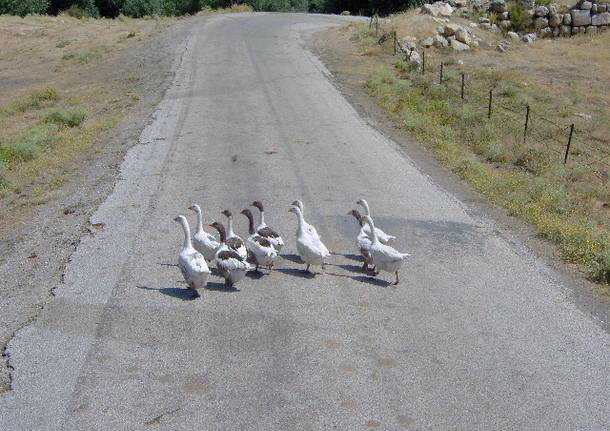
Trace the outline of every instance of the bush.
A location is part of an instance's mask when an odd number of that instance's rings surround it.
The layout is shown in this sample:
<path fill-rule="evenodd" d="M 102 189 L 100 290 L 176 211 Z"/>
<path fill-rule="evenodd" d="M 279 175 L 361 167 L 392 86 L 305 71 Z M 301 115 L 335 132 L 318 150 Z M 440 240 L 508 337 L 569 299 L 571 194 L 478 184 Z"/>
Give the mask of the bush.
<path fill-rule="evenodd" d="M 46 114 L 44 118 L 44 122 L 56 124 L 61 126 L 64 125 L 70 127 L 74 127 L 80 125 L 84 121 L 87 116 L 86 111 L 81 108 L 77 107 L 70 107 L 66 108 L 57 108 L 49 110 Z"/>
<path fill-rule="evenodd" d="M 0 160 L 0 189 L 5 187 L 6 186 L 6 182 L 5 175 L 8 168 L 6 163 L 1 159 Z"/>
<path fill-rule="evenodd" d="M 12 150 L 15 157 L 25 161 L 34 159 L 40 151 L 54 143 L 56 138 L 55 135 L 58 130 L 58 126 L 51 124 L 43 124 L 34 127 L 26 131 L 21 137 L 20 141 L 16 144 Z"/>
<path fill-rule="evenodd" d="M 19 112 L 24 112 L 33 109 L 38 109 L 42 107 L 51 105 L 59 99 L 59 93 L 57 89 L 53 87 L 42 87 L 44 88 L 37 89 L 14 101 L 9 105 L 9 109 Z"/>
<path fill-rule="evenodd" d="M 6 14 L 24 16 L 31 14 L 43 14 L 48 12 L 50 5 L 50 0 L 0 0 L 0 14 Z"/>
<path fill-rule="evenodd" d="M 527 10 L 523 7 L 518 4 L 510 5 L 509 12 L 509 16 L 511 23 L 513 27 L 516 31 L 522 31 L 529 27 L 532 23 L 532 19 Z"/>
<path fill-rule="evenodd" d="M 121 9 L 120 13 L 124 15 L 136 18 L 140 18 L 146 16 L 152 16 L 161 15 L 162 9 L 161 0 L 125 0 L 123 7 Z"/>

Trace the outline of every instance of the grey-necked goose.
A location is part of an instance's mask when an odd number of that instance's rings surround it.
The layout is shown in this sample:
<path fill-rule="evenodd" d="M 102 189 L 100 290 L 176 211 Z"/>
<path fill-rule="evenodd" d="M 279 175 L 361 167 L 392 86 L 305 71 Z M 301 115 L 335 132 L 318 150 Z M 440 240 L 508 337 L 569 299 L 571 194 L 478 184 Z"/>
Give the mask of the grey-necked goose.
<path fill-rule="evenodd" d="M 376 233 L 378 238 L 381 243 L 386 244 L 392 240 L 396 239 L 396 237 L 388 234 L 379 228 L 375 228 Z M 356 203 L 360 205 L 364 208 L 364 215 L 372 218 L 370 211 L 369 206 L 366 200 L 360 198 Z M 369 226 L 365 222 L 364 227 L 365 233 L 370 236 L 371 234 Z"/>
<path fill-rule="evenodd" d="M 248 218 L 249 226 L 248 231 L 250 235 L 246 240 L 246 246 L 254 258 L 257 272 L 260 265 L 261 266 L 267 266 L 270 268 L 273 266 L 274 260 L 277 256 L 277 252 L 272 245 L 269 240 L 256 233 L 254 226 L 253 215 L 249 209 L 245 209 L 240 212 Z"/>
<path fill-rule="evenodd" d="M 359 225 L 359 232 L 356 238 L 356 244 L 361 254 L 364 258 L 364 263 L 362 268 L 363 272 L 368 270 L 369 265 L 373 265 L 372 257 L 370 251 L 372 243 L 371 239 L 365 232 L 363 226 L 363 221 L 362 217 L 358 211 L 354 209 L 349 212 L 348 215 L 352 215 L 357 221 Z"/>
<path fill-rule="evenodd" d="M 220 222 L 215 222 L 209 225 L 218 231 L 220 236 L 220 247 L 216 253 L 215 260 L 217 268 L 222 272 L 225 279 L 225 285 L 230 286 L 242 279 L 245 276 L 246 272 L 252 269 L 248 262 L 243 258 L 234 250 L 227 245 L 226 240 L 226 232 L 224 227 Z"/>
<path fill-rule="evenodd" d="M 268 227 L 265 222 L 264 215 L 264 209 L 262 203 L 259 201 L 254 201 L 249 205 L 256 207 L 259 211 L 259 222 L 256 228 L 256 232 L 263 237 L 267 239 L 271 243 L 278 253 L 279 253 L 284 245 L 284 243 L 280 235 L 274 230 Z"/>
<path fill-rule="evenodd" d="M 234 232 L 233 227 L 232 213 L 228 210 L 223 210 L 222 214 L 226 216 L 228 221 L 227 220 L 226 242 L 228 247 L 236 251 L 243 259 L 247 259 L 248 253 L 244 241 Z"/>
<path fill-rule="evenodd" d="M 187 219 L 183 216 L 179 216 L 173 219 L 173 220 L 181 224 L 184 232 L 184 240 L 182 249 L 180 251 L 178 259 L 178 265 L 190 289 L 193 290 L 196 296 L 200 296 L 199 291 L 206 287 L 210 271 L 203 255 L 192 246 L 190 230 Z"/>

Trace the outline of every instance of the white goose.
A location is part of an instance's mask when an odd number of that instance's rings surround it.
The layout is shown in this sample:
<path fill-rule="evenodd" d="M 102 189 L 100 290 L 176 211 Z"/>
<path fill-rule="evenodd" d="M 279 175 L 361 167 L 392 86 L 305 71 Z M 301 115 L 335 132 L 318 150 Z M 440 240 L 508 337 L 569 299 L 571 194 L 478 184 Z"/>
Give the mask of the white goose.
<path fill-rule="evenodd" d="M 195 204 L 187 208 L 197 213 L 197 227 L 196 232 L 193 236 L 193 247 L 202 254 L 206 260 L 211 262 L 214 258 L 216 252 L 220 245 L 214 236 L 208 233 L 203 230 L 203 220 L 201 208 L 196 204 Z"/>
<path fill-rule="evenodd" d="M 178 265 L 190 289 L 194 291 L 197 296 L 200 296 L 199 291 L 206 286 L 210 271 L 203 255 L 196 250 L 192 245 L 191 240 L 190 230 L 187 219 L 183 216 L 178 216 L 172 220 L 181 223 L 184 233 L 184 241 L 183 246 L 179 254 Z"/>
<path fill-rule="evenodd" d="M 227 246 L 237 252 L 242 259 L 247 259 L 248 253 L 244 241 L 238 235 L 234 233 L 233 228 L 232 214 L 229 210 L 225 210 L 221 213 L 226 216 L 228 220 L 227 225 L 226 238 L 226 242 Z"/>
<path fill-rule="evenodd" d="M 372 242 L 370 250 L 370 253 L 377 270 L 377 275 L 381 269 L 382 270 L 395 273 L 396 277 L 395 286 L 399 283 L 398 271 L 402 265 L 404 259 L 410 255 L 406 253 L 401 253 L 389 246 L 385 245 L 380 242 L 373 222 L 370 216 L 362 216 L 364 222 L 369 225 L 372 233 Z"/>
<path fill-rule="evenodd" d="M 254 201 L 249 205 L 258 208 L 260 214 L 259 218 L 259 222 L 256 228 L 256 232 L 260 235 L 268 240 L 279 253 L 284 245 L 284 243 L 280 235 L 275 231 L 267 226 L 265 222 L 263 204 L 259 201 Z"/>
<path fill-rule="evenodd" d="M 360 228 L 356 240 L 356 245 L 364 258 L 364 263 L 362 269 L 365 273 L 368 269 L 369 265 L 373 265 L 373 260 L 370 251 L 372 244 L 370 237 L 365 233 L 363 225 L 364 225 L 362 217 L 357 210 L 353 210 L 348 213 L 348 215 L 353 215 L 356 219 L 358 223 Z"/>
<path fill-rule="evenodd" d="M 226 232 L 224 227 L 220 222 L 215 222 L 209 225 L 219 232 L 221 245 L 215 256 L 216 267 L 222 272 L 225 279 L 225 285 L 230 286 L 239 281 L 245 276 L 246 272 L 252 269 L 248 262 L 243 258 L 234 250 L 229 247 L 226 242 Z"/>
<path fill-rule="evenodd" d="M 308 272 L 311 265 L 321 265 L 324 269 L 324 259 L 330 256 L 330 253 L 324 244 L 305 229 L 303 216 L 299 208 L 294 206 L 289 209 L 289 211 L 297 215 L 298 223 L 296 234 L 296 246 L 300 257 L 307 265 L 305 271 Z"/>
<path fill-rule="evenodd" d="M 250 236 L 246 239 L 246 246 L 249 250 L 254 258 L 256 268 L 254 269 L 258 272 L 259 266 L 267 266 L 271 268 L 278 253 L 267 239 L 259 235 L 254 229 L 253 215 L 249 209 L 245 209 L 240 212 L 247 217 L 249 222 L 249 232 Z"/>
<path fill-rule="evenodd" d="M 320 239 L 320 238 L 315 228 L 310 224 L 305 221 L 304 222 L 304 226 L 305 230 L 309 232 L 310 234 L 318 239 Z M 304 215 L 303 203 L 299 200 L 296 200 L 290 205 L 298 207 L 303 215 Z"/>
<path fill-rule="evenodd" d="M 380 242 L 385 244 L 397 238 L 395 236 L 389 235 L 379 228 L 376 228 L 376 233 Z M 356 203 L 360 205 L 364 208 L 364 215 L 367 216 L 372 217 L 370 214 L 369 206 L 366 200 L 360 198 Z M 364 229 L 365 233 L 370 236 L 371 234 L 369 226 L 365 224 Z"/>

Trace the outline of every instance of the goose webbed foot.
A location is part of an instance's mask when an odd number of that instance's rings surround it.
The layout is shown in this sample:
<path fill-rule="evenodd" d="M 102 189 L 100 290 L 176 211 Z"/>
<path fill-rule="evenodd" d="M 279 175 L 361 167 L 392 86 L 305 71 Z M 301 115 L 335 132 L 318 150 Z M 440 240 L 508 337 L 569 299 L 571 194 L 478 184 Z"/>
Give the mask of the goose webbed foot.
<path fill-rule="evenodd" d="M 395 272 L 396 276 L 396 281 L 392 284 L 397 285 L 399 284 L 399 280 L 398 271 Z"/>

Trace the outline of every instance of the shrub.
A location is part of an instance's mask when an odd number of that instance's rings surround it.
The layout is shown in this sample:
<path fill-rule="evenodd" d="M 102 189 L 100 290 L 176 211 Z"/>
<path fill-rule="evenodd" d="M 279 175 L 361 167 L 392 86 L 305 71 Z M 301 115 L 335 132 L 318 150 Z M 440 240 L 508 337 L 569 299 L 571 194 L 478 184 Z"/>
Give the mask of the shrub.
<path fill-rule="evenodd" d="M 4 188 L 6 186 L 6 182 L 5 175 L 8 168 L 6 163 L 1 159 L 0 160 L 0 188 Z"/>
<path fill-rule="evenodd" d="M 58 126 L 51 124 L 44 124 L 33 127 L 22 134 L 20 141 L 16 144 L 12 150 L 16 158 L 18 158 L 26 161 L 34 159 L 42 149 L 51 145 L 55 142 L 55 135 L 58 130 Z"/>
<path fill-rule="evenodd" d="M 49 110 L 46 114 L 44 118 L 44 122 L 56 124 L 61 126 L 64 125 L 70 127 L 74 127 L 80 125 L 84 121 L 87 116 L 86 111 L 81 108 L 77 107 L 69 107 L 65 108 L 57 108 Z"/>
<path fill-rule="evenodd" d="M 42 87 L 44 88 L 37 89 L 14 101 L 9 105 L 9 109 L 19 112 L 24 112 L 33 109 L 38 109 L 42 107 L 51 105 L 59 99 L 59 93 L 57 89 L 53 87 Z"/>
<path fill-rule="evenodd" d="M 349 11 L 345 10 L 347 11 L 343 11 L 339 14 L 342 15 L 347 16 L 351 15 L 350 11 Z"/>
<path fill-rule="evenodd" d="M 513 27 L 516 31 L 522 31 L 531 25 L 532 19 L 528 12 L 525 8 L 518 4 L 512 4 L 509 9 L 509 16 L 511 23 Z"/>
<path fill-rule="evenodd" d="M 6 14 L 24 16 L 31 14 L 44 14 L 49 10 L 50 4 L 50 0 L 0 0 L 0 14 Z"/>
<path fill-rule="evenodd" d="M 161 15 L 162 9 L 161 0 L 125 0 L 124 4 L 120 11 L 121 14 L 132 17 L 139 18 L 146 16 L 150 16 Z"/>

